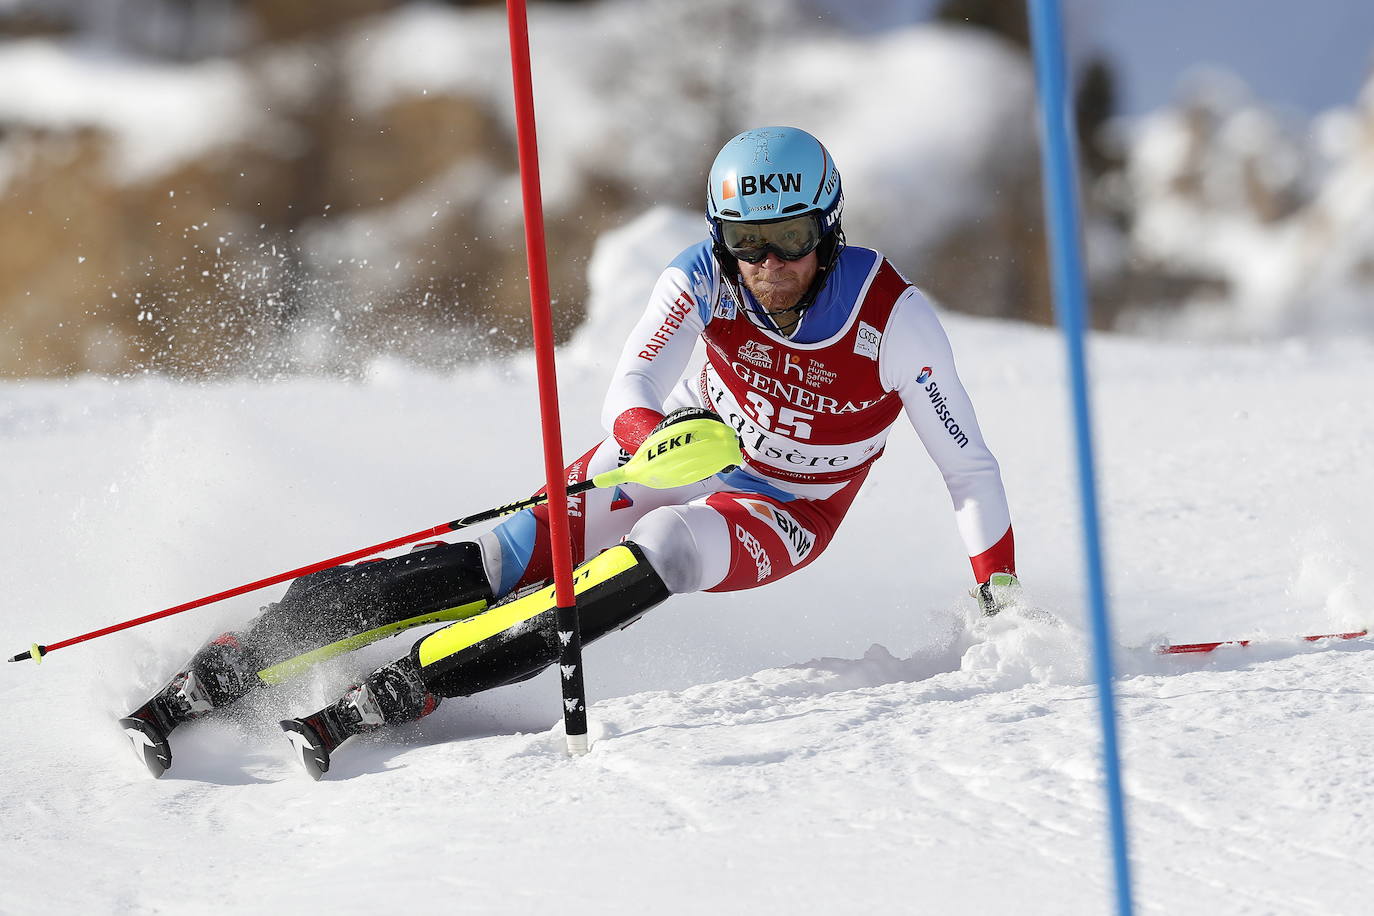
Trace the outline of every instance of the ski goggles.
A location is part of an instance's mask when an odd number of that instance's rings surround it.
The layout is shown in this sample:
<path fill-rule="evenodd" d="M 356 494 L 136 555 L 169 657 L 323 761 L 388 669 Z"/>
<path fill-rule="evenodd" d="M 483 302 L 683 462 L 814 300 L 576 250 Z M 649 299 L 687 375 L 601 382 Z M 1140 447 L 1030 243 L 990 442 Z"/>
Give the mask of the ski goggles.
<path fill-rule="evenodd" d="M 764 222 L 739 222 L 722 220 L 720 224 L 721 240 L 731 255 L 740 260 L 753 264 L 763 261 L 771 251 L 784 261 L 794 261 L 802 258 L 816 249 L 822 238 L 819 216 L 814 212 L 794 217 Z"/>

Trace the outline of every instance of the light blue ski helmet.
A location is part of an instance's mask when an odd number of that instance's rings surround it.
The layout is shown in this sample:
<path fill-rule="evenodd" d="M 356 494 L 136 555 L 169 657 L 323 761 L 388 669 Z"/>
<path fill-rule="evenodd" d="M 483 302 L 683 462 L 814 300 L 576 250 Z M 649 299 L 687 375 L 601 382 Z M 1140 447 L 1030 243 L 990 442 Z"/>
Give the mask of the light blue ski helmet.
<path fill-rule="evenodd" d="M 742 260 L 757 264 L 772 251 L 785 260 L 801 259 L 814 250 L 817 254 L 817 270 L 808 290 L 791 310 L 799 316 L 816 301 L 844 247 L 844 236 L 840 224 L 843 196 L 839 171 L 830 153 L 815 137 L 799 128 L 776 126 L 750 129 L 729 140 L 719 152 L 709 173 L 706 215 L 712 241 L 712 251 L 728 283 L 733 283 Z"/>
<path fill-rule="evenodd" d="M 713 237 L 718 240 L 720 221 L 765 222 L 811 212 L 818 214 L 821 234 L 828 234 L 839 222 L 843 201 L 840 174 L 830 153 L 814 136 L 798 128 L 775 126 L 747 130 L 727 142 L 715 158 L 708 179 L 707 214 Z"/>

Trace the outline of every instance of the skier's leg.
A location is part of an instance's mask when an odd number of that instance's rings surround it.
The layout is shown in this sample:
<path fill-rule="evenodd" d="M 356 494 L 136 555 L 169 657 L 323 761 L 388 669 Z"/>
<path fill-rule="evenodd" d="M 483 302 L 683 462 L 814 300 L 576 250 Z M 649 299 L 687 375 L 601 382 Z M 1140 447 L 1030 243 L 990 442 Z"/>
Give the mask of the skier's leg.
<path fill-rule="evenodd" d="M 568 509 L 572 559 L 574 565 L 621 541 L 640 519 L 659 507 L 685 503 L 720 488 L 718 480 L 709 480 L 678 488 L 659 490 L 631 483 L 569 496 Z M 547 505 L 542 505 L 518 513 L 497 527 L 492 533 L 500 549 L 492 552 L 493 587 L 498 597 L 552 579 Z M 608 438 L 567 466 L 565 480 L 587 479 L 625 464 L 630 457 L 612 438 Z"/>
<path fill-rule="evenodd" d="M 724 491 L 711 493 L 683 505 L 665 506 L 648 514 L 634 526 L 629 536 L 643 551 L 672 593 L 750 589 L 781 579 L 814 562 L 829 545 L 862 483 L 860 476 L 826 499 L 784 499 L 779 496 L 752 492 Z"/>
<path fill-rule="evenodd" d="M 167 735 L 179 724 L 235 702 L 253 689 L 285 680 L 313 664 L 410 627 L 478 614 L 496 598 L 549 578 L 547 507 L 523 511 L 475 542 L 446 544 L 394 558 L 330 569 L 294 581 L 280 602 L 268 606 L 247 629 L 222 634 L 203 647 L 159 693 L 121 722 L 140 756 L 156 776 L 171 763 Z M 569 505 L 575 562 L 619 541 L 638 519 L 657 506 L 689 499 L 711 490 L 707 483 L 671 490 L 658 490 L 632 485 L 571 496 Z M 630 457 L 608 438 L 567 467 L 568 479 L 584 479 L 624 463 Z"/>
<path fill-rule="evenodd" d="M 330 753 L 349 736 L 413 720 L 432 712 L 441 697 L 467 695 L 530 678 L 557 660 L 559 651 L 554 589 L 546 586 L 430 634 L 417 642 L 409 655 L 378 670 L 335 703 L 311 715 L 282 723 L 308 772 L 317 780 L 329 768 Z M 627 626 L 671 593 L 637 546 L 630 542 L 611 548 L 579 566 L 573 573 L 584 642 L 591 643 L 612 630 Z"/>
<path fill-rule="evenodd" d="M 437 544 L 404 555 L 326 571 L 332 574 L 316 582 L 313 576 L 295 581 L 279 604 L 258 617 L 243 639 L 251 653 L 257 683 L 276 684 L 297 674 L 316 663 L 408 629 L 437 622 L 461 619 L 482 612 L 492 602 L 493 594 L 484 555 L 497 549 L 489 536 L 473 541 Z"/>
<path fill-rule="evenodd" d="M 414 626 L 471 616 L 485 609 L 493 597 L 483 553 L 497 551 L 494 539 L 486 543 L 466 542 L 433 545 L 398 557 L 329 569 L 294 580 L 280 602 L 270 605 L 243 631 L 224 633 L 207 643 L 155 696 L 121 722 L 141 759 L 157 777 L 172 761 L 167 736 L 177 725 L 233 703 L 258 687 L 278 683 L 307 669 L 311 665 Z"/>
<path fill-rule="evenodd" d="M 316 778 L 328 768 L 329 751 L 352 734 L 412 720 L 433 711 L 441 697 L 464 696 L 534 676 L 557 658 L 552 589 L 545 587 L 421 639 L 410 655 L 380 669 L 332 705 L 302 719 L 282 722 L 306 767 Z M 633 484 L 569 497 L 569 511 L 575 579 L 584 643 L 626 625 L 671 593 L 707 587 L 685 571 L 694 568 L 691 526 L 674 524 L 673 507 L 714 493 L 724 485 L 712 478 L 686 487 L 658 490 Z M 547 508 L 540 507 L 514 515 L 491 533 L 499 548 L 489 551 L 487 567 L 496 596 L 518 594 L 550 579 Z M 567 480 L 586 479 L 622 464 L 630 458 L 609 438 L 567 467 Z M 628 544 L 614 546 L 647 520 L 662 516 L 664 522 L 645 526 L 646 547 L 641 552 L 632 533 Z M 725 574 L 730 550 L 726 544 L 723 563 L 704 564 L 708 571 L 721 567 L 711 585 Z M 711 519 L 724 530 L 720 517 L 711 512 Z"/>
<path fill-rule="evenodd" d="M 784 500 L 768 494 L 722 491 L 699 497 L 684 505 L 660 506 L 640 516 L 625 542 L 605 551 L 574 570 L 584 641 L 589 643 L 612 630 L 625 627 L 671 594 L 701 590 L 722 591 L 752 588 L 783 577 L 815 561 L 829 543 L 863 482 L 859 477 L 825 500 Z M 328 770 L 332 751 L 353 735 L 417 719 L 435 710 L 442 697 L 463 696 L 533 677 L 558 658 L 554 589 L 546 586 L 422 638 L 407 656 L 381 668 L 333 704 L 306 717 L 282 722 L 304 768 L 317 780 Z"/>

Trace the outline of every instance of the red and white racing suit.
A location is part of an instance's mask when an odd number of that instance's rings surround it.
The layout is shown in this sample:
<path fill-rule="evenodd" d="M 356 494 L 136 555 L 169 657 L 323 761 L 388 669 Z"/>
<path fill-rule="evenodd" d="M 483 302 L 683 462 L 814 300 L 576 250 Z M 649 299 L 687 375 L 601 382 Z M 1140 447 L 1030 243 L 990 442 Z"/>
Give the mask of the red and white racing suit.
<path fill-rule="evenodd" d="M 661 491 L 630 484 L 569 499 L 575 563 L 627 537 L 639 545 L 672 592 L 744 590 L 779 579 L 815 560 L 826 548 L 883 447 L 891 426 L 904 411 L 947 484 L 959 529 L 979 582 L 998 571 L 1015 572 L 1010 517 L 997 463 L 984 442 L 970 401 L 958 377 L 947 336 L 927 299 L 875 250 L 844 248 L 824 287 L 790 338 L 747 318 L 743 309 L 758 309 L 746 290 L 723 282 L 708 242 L 685 250 L 660 276 L 644 313 L 625 345 L 605 400 L 602 419 L 613 435 L 569 466 L 568 480 L 581 480 L 624 462 L 666 412 L 689 404 L 714 410 L 737 431 L 743 443 L 743 467 L 685 487 Z M 529 510 L 502 525 L 483 545 L 498 596 L 519 585 L 549 577 L 545 510 Z M 698 338 L 705 342 L 705 361 L 688 367 Z"/>

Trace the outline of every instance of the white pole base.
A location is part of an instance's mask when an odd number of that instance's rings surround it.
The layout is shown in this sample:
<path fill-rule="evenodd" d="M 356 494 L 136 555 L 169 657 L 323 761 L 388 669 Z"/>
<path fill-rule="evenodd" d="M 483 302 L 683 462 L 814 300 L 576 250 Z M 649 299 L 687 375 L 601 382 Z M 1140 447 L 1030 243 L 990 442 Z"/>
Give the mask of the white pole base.
<path fill-rule="evenodd" d="M 589 741 L 587 733 L 579 735 L 566 735 L 566 745 L 569 756 L 581 756 L 589 753 Z"/>

